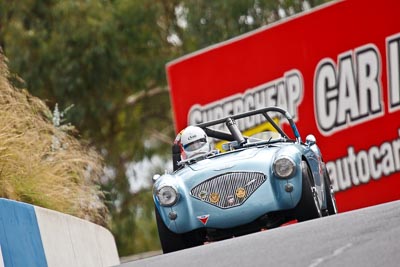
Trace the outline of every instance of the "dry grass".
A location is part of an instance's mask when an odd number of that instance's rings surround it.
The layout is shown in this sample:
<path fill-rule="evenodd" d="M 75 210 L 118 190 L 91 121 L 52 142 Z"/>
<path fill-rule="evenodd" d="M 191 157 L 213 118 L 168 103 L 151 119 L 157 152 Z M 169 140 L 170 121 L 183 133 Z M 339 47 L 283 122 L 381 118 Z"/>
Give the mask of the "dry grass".
<path fill-rule="evenodd" d="M 104 204 L 102 193 L 97 185 L 103 172 L 102 159 L 96 152 L 88 148 L 66 132 L 52 124 L 51 119 L 52 113 L 41 100 L 30 95 L 26 91 L 13 88 L 8 81 L 9 74 L 4 56 L 0 53 L 0 197 L 16 200 L 55 210 L 82 218 L 106 226 L 107 218 L 107 210 Z M 60 145 L 54 149 L 54 144 Z"/>

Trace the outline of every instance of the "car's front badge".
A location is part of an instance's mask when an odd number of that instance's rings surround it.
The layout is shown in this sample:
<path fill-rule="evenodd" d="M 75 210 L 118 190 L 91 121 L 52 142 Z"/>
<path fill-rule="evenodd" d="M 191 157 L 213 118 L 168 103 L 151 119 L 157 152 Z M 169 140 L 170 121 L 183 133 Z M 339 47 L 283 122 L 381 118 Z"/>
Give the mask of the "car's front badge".
<path fill-rule="evenodd" d="M 208 221 L 210 215 L 209 214 L 205 215 L 197 216 L 197 219 L 200 219 L 198 220 L 204 224 L 202 225 L 206 225 Z"/>
<path fill-rule="evenodd" d="M 233 205 L 235 201 L 234 196 L 233 195 L 229 195 L 228 197 L 227 195 L 227 201 L 229 205 Z"/>
<path fill-rule="evenodd" d="M 208 194 L 208 192 L 204 190 L 202 191 L 198 194 L 198 197 L 203 201 L 205 201 Z"/>
<path fill-rule="evenodd" d="M 246 190 L 242 187 L 240 187 L 236 189 L 236 196 L 241 199 L 245 197 L 246 195 Z"/>
<path fill-rule="evenodd" d="M 220 197 L 220 196 L 219 194 L 214 192 L 215 193 L 211 193 L 210 196 L 210 202 L 215 204 L 216 203 L 219 201 Z"/>

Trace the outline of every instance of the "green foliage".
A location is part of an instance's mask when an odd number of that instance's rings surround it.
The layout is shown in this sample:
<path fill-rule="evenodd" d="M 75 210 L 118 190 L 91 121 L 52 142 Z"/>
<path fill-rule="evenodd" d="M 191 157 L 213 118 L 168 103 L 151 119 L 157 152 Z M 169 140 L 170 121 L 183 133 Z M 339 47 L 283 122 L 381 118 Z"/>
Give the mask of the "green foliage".
<path fill-rule="evenodd" d="M 195 0 L 183 0 L 180 5 L 183 7 L 187 22 L 187 26 L 184 30 L 175 28 L 176 31 L 182 39 L 184 53 L 191 52 L 205 47 L 234 37 L 287 17 L 305 10 L 305 2 L 309 3 L 309 8 L 329 1 L 323 0 L 304 1 L 302 0 L 242 0 L 217 1 Z"/>
<path fill-rule="evenodd" d="M 20 1 L 0 0 L 0 43 L 10 61 L 10 68 L 16 85 L 27 88 L 33 94 L 45 100 L 51 108 L 57 103 L 63 108 L 74 105 L 65 118 L 78 128 L 81 135 L 102 151 L 107 165 L 113 170 L 114 175 L 103 183 L 103 188 L 108 191 L 108 204 L 113 219 L 112 229 L 118 243 L 121 256 L 156 248 L 158 244 L 154 219 L 149 215 L 153 210 L 150 192 L 132 193 L 126 172 L 126 164 L 157 154 L 169 158 L 170 144 L 174 137 L 174 132 L 164 64 L 169 61 L 183 55 L 252 30 L 303 10 L 305 0 L 223 0 L 219 1 L 203 0 L 86 0 L 36 0 Z M 307 0 L 311 8 L 327 0 Z"/>

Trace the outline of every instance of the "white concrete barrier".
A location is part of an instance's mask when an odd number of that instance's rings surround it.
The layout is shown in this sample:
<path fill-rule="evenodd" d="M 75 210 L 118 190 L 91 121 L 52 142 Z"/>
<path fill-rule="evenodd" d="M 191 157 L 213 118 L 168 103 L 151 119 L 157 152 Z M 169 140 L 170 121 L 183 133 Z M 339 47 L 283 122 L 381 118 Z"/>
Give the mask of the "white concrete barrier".
<path fill-rule="evenodd" d="M 11 266 L 15 267 L 20 266 L 48 266 L 63 267 L 78 266 L 87 267 L 114 266 L 120 264 L 119 258 L 114 238 L 108 230 L 100 226 L 81 219 L 54 211 L 18 202 L 5 199 L 0 199 L 0 239 L 1 251 L 0 266 Z"/>

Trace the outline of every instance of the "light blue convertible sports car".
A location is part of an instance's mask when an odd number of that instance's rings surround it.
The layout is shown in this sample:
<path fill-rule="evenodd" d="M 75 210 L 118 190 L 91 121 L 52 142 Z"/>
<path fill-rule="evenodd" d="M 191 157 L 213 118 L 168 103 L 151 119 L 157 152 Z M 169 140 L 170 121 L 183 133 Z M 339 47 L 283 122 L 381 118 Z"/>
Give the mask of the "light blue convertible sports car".
<path fill-rule="evenodd" d="M 337 213 L 336 203 L 330 179 L 314 136 L 310 135 L 303 141 L 290 114 L 279 107 L 268 107 L 197 125 L 204 130 L 209 138 L 222 145 L 220 149 L 189 159 L 181 160 L 176 145 L 173 148 L 174 172 L 154 176 L 153 194 L 156 218 L 161 245 L 164 253 L 171 252 L 200 245 L 207 242 L 225 239 L 279 226 L 294 219 L 300 222 Z M 240 120 L 261 120 L 269 130 L 251 136 L 239 130 Z M 283 128 L 292 130 L 285 133 Z"/>

